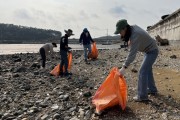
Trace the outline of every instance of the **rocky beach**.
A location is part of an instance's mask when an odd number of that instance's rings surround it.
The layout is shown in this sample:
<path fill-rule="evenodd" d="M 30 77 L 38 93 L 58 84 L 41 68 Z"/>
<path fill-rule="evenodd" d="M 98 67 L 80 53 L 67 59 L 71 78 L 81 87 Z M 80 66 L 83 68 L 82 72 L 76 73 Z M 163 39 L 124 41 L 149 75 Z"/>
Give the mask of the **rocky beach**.
<path fill-rule="evenodd" d="M 96 91 L 106 78 L 113 67 L 121 67 L 128 53 L 125 49 L 121 49 L 99 50 L 99 55 L 97 60 L 89 60 L 90 64 L 85 64 L 83 57 L 83 51 L 72 51 L 73 55 L 72 66 L 71 71 L 73 75 L 70 77 L 57 77 L 50 75 L 50 71 L 60 62 L 59 52 L 55 54 L 59 57 L 48 58 L 46 64 L 46 69 L 40 69 L 40 64 L 39 60 L 40 56 L 38 53 L 31 53 L 7 55 L 0 55 L 0 119 L 5 120 L 78 120 L 146 120 L 150 119 L 155 120 L 159 119 L 162 120 L 180 120 L 180 45 L 173 45 L 169 46 L 163 46 L 159 47 L 160 51 L 158 58 L 153 67 L 154 75 L 159 94 L 155 96 L 149 96 L 150 101 L 145 103 L 134 102 L 132 99 L 136 94 L 137 88 L 137 78 L 140 64 L 143 58 L 143 53 L 138 53 L 135 60 L 127 70 L 125 76 L 128 87 L 128 97 L 127 106 L 124 112 L 118 105 L 111 108 L 104 110 L 102 114 L 100 115 L 95 114 L 95 108 L 92 104 L 91 100 Z"/>

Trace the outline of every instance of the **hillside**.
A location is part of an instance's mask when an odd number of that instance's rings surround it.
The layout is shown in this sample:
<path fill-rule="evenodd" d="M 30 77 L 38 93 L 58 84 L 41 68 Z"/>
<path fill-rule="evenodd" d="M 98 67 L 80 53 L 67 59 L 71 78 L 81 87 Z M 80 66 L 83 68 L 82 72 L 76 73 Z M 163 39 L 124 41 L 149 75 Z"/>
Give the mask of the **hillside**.
<path fill-rule="evenodd" d="M 59 31 L 43 29 L 29 27 L 17 25 L 10 24 L 6 24 L 0 23 L 0 43 L 39 43 L 46 42 L 46 41 L 59 39 L 61 36 L 61 32 Z"/>
<path fill-rule="evenodd" d="M 34 43 L 43 43 L 51 41 L 59 43 L 60 38 L 62 34 L 61 33 L 60 31 L 51 30 L 35 28 L 31 27 L 17 25 L 9 24 L 0 23 L 0 43 L 12 44 L 14 43 L 19 44 L 23 43 L 27 44 Z M 117 36 L 104 36 L 96 38 L 92 38 L 98 43 L 96 44 L 111 44 L 115 43 L 120 42 L 120 37 L 119 35 Z M 79 43 L 79 39 L 75 38 L 70 38 L 69 43 L 72 44 L 77 44 Z"/>

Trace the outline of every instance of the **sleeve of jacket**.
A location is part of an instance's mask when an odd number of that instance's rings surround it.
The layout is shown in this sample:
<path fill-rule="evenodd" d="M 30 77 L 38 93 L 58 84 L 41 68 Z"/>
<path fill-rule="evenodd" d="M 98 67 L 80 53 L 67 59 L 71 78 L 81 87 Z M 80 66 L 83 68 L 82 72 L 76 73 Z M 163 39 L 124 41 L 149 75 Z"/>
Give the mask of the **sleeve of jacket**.
<path fill-rule="evenodd" d="M 68 51 L 68 39 L 66 39 L 65 42 L 64 41 L 66 51 Z"/>
<path fill-rule="evenodd" d="M 91 42 L 95 42 L 94 41 L 91 36 L 89 32 L 89 35 Z"/>
<path fill-rule="evenodd" d="M 139 44 L 138 39 L 138 35 L 134 35 L 134 36 L 130 38 L 132 39 L 131 42 L 130 51 L 127 58 L 126 59 L 125 63 L 124 64 L 127 68 L 130 64 L 131 63 L 133 62 L 136 56 L 138 50 Z"/>
<path fill-rule="evenodd" d="M 79 43 L 82 43 L 83 35 L 83 33 L 81 33 L 79 41 Z"/>
<path fill-rule="evenodd" d="M 54 52 L 53 49 L 53 45 L 51 43 L 50 48 L 50 53 L 52 54 Z"/>

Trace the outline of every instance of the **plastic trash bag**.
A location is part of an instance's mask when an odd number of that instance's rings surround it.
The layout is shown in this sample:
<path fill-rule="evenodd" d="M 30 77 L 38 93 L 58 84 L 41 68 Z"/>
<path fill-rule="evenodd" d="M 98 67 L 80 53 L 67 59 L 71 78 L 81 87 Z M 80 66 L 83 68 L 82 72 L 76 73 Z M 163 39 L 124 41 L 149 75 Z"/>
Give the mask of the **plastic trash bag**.
<path fill-rule="evenodd" d="M 60 64 L 59 63 L 56 67 L 55 65 L 55 68 L 49 73 L 55 76 L 58 76 L 60 73 Z M 70 71 L 72 62 L 72 52 L 68 52 L 68 71 Z M 65 72 L 65 69 L 63 65 L 63 72 Z"/>
<path fill-rule="evenodd" d="M 93 97 L 92 102 L 94 106 L 95 104 L 96 109 L 96 113 L 100 113 L 101 111 L 105 109 L 119 104 L 121 106 L 122 110 L 124 110 L 126 106 L 127 98 L 127 87 L 126 82 L 123 76 L 120 76 L 119 71 L 117 67 L 114 67 L 110 72 L 108 76 L 98 89 Z"/>
<path fill-rule="evenodd" d="M 93 43 L 91 47 L 92 48 L 91 53 L 88 54 L 88 58 L 95 59 L 97 59 L 98 55 L 98 50 L 96 46 L 96 42 L 93 42 Z"/>

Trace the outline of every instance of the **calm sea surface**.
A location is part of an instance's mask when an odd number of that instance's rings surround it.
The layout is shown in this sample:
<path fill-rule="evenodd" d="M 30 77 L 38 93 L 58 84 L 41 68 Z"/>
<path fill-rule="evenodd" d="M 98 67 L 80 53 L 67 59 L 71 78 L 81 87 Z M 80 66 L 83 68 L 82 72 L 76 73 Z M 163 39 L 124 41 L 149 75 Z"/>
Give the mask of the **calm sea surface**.
<path fill-rule="evenodd" d="M 39 52 L 39 48 L 44 45 L 42 44 L 0 44 L 0 55 L 8 54 L 23 53 L 35 53 Z M 120 44 L 106 45 L 101 45 L 97 44 L 97 48 L 100 49 L 116 49 L 120 47 Z M 69 47 L 72 47 L 72 50 L 83 50 L 83 46 L 82 46 L 78 44 L 69 44 Z M 53 50 L 57 52 L 59 51 L 59 44 L 58 47 Z"/>

